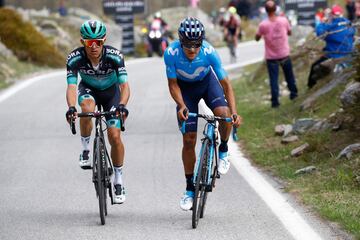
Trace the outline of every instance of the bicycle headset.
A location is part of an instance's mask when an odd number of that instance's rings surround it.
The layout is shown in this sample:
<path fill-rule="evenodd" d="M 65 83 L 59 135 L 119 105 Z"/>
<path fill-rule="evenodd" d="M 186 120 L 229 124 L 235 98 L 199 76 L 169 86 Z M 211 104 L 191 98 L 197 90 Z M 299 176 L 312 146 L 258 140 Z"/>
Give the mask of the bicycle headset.
<path fill-rule="evenodd" d="M 89 20 L 82 24 L 80 28 L 80 32 L 82 39 L 101 39 L 105 38 L 106 34 L 106 28 L 105 24 L 100 21 L 96 20 Z"/>
<path fill-rule="evenodd" d="M 201 45 L 203 40 L 205 37 L 205 30 L 203 24 L 197 19 L 193 17 L 187 17 L 181 21 L 178 31 L 179 38 L 181 45 L 189 45 L 187 44 L 196 45 Z"/>

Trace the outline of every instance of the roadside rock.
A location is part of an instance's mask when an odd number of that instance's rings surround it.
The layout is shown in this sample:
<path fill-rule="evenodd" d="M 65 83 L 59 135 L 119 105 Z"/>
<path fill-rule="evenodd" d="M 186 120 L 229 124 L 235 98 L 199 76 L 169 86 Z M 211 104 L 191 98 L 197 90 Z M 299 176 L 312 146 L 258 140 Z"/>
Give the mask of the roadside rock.
<path fill-rule="evenodd" d="M 353 82 L 348 85 L 343 93 L 341 94 L 340 99 L 341 103 L 344 108 L 348 108 L 360 102 L 360 82 Z"/>
<path fill-rule="evenodd" d="M 0 55 L 5 57 L 6 58 L 14 57 L 14 55 L 10 49 L 8 49 L 0 40 Z"/>
<path fill-rule="evenodd" d="M 304 144 L 296 148 L 291 151 L 291 156 L 293 157 L 297 157 L 302 155 L 306 148 L 307 149 L 310 145 L 307 143 Z"/>
<path fill-rule="evenodd" d="M 319 121 L 309 118 L 301 118 L 303 119 L 299 119 L 294 123 L 293 127 L 293 131 L 298 134 L 302 134 L 304 133 L 316 124 Z"/>
<path fill-rule="evenodd" d="M 295 135 L 287 137 L 286 137 L 281 140 L 281 143 L 286 144 L 294 142 L 299 141 L 299 137 Z"/>
<path fill-rule="evenodd" d="M 357 144 L 353 144 L 348 146 L 341 151 L 337 157 L 337 159 L 341 159 L 341 158 L 345 157 L 349 160 L 351 157 L 353 153 L 360 152 L 360 143 L 355 143 Z"/>
<path fill-rule="evenodd" d="M 314 104 L 317 99 L 321 96 L 327 93 L 333 89 L 337 86 L 342 83 L 346 83 L 353 73 L 352 71 L 347 71 L 349 72 L 343 72 L 338 74 L 334 74 L 333 79 L 323 87 L 318 90 L 307 98 L 305 100 L 301 105 L 300 108 L 300 110 L 305 110 L 311 108 Z"/>
<path fill-rule="evenodd" d="M 283 136 L 285 137 L 289 135 L 292 131 L 293 130 L 293 126 L 289 124 L 280 124 L 282 125 L 277 125 L 275 128 L 275 134 L 279 136 Z"/>
<path fill-rule="evenodd" d="M 316 167 L 314 166 L 310 166 L 303 168 L 296 171 L 295 174 L 295 175 L 306 174 L 311 173 L 316 170 Z"/>

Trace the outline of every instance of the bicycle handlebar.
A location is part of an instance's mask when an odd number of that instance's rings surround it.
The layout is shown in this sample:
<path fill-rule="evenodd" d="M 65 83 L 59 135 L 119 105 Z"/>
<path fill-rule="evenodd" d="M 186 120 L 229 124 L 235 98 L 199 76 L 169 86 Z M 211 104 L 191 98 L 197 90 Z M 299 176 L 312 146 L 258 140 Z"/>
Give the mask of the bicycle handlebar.
<path fill-rule="evenodd" d="M 204 119 L 209 122 L 219 121 L 232 122 L 232 118 L 215 116 L 213 115 L 202 114 L 194 113 L 189 112 L 188 115 L 190 117 L 199 117 Z M 232 131 L 232 137 L 234 141 L 238 141 L 237 132 L 237 128 L 233 126 Z M 181 126 L 180 131 L 183 133 L 185 133 L 185 125 L 186 121 L 183 121 Z"/>
<path fill-rule="evenodd" d="M 77 116 L 78 117 L 82 118 L 83 117 L 100 118 L 104 116 L 117 116 L 116 111 L 108 111 L 106 112 L 88 112 L 78 113 Z M 70 127 L 73 135 L 75 135 L 76 134 L 75 121 L 73 118 L 71 121 L 70 119 Z M 125 122 L 121 114 L 118 117 L 120 121 L 121 131 L 125 131 Z"/>

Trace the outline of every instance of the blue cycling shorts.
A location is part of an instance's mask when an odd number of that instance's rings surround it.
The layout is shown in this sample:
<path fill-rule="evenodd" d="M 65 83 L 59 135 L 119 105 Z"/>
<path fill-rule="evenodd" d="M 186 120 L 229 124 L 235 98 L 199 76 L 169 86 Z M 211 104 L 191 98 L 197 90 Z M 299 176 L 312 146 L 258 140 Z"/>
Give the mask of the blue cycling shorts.
<path fill-rule="evenodd" d="M 177 81 L 181 91 L 184 102 L 189 111 L 194 113 L 198 113 L 198 105 L 200 100 L 203 99 L 208 107 L 213 111 L 218 107 L 229 106 L 225 98 L 223 89 L 215 73 L 211 70 L 201 81 L 195 82 L 188 82 L 182 81 L 178 79 Z M 185 132 L 197 132 L 197 118 L 189 117 L 185 125 Z M 179 118 L 178 120 L 179 127 L 181 125 Z M 177 111 L 178 113 L 178 106 Z"/>

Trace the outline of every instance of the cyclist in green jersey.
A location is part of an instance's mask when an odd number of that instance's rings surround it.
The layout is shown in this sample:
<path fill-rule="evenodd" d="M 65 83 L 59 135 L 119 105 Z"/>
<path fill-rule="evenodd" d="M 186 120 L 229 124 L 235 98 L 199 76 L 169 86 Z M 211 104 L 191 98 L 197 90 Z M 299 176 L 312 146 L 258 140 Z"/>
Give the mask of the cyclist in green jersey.
<path fill-rule="evenodd" d="M 69 108 L 66 114 L 68 122 L 72 117 L 76 117 L 76 99 L 81 108 L 82 112 L 94 112 L 96 104 L 101 104 L 104 111 L 116 111 L 126 119 L 128 112 L 126 105 L 129 99 L 130 93 L 123 56 L 120 51 L 110 46 L 104 45 L 106 38 L 106 26 L 100 21 L 94 21 L 90 20 L 83 23 L 80 29 L 82 47 L 73 50 L 69 55 L 67 61 L 67 81 L 68 85 L 66 93 L 67 104 Z M 107 117 L 107 129 L 109 142 L 111 146 L 111 156 L 113 163 L 115 172 L 114 183 L 114 202 L 119 204 L 125 202 L 125 192 L 122 177 L 122 170 L 124 159 L 124 146 L 121 139 L 120 120 L 115 116 L 113 117 Z M 90 137 L 93 125 L 90 118 L 80 118 L 80 124 L 81 140 L 83 148 L 80 157 L 79 164 L 81 168 L 86 169 L 92 168 L 89 156 L 90 148 Z M 78 75 L 82 78 L 78 85 Z"/>

